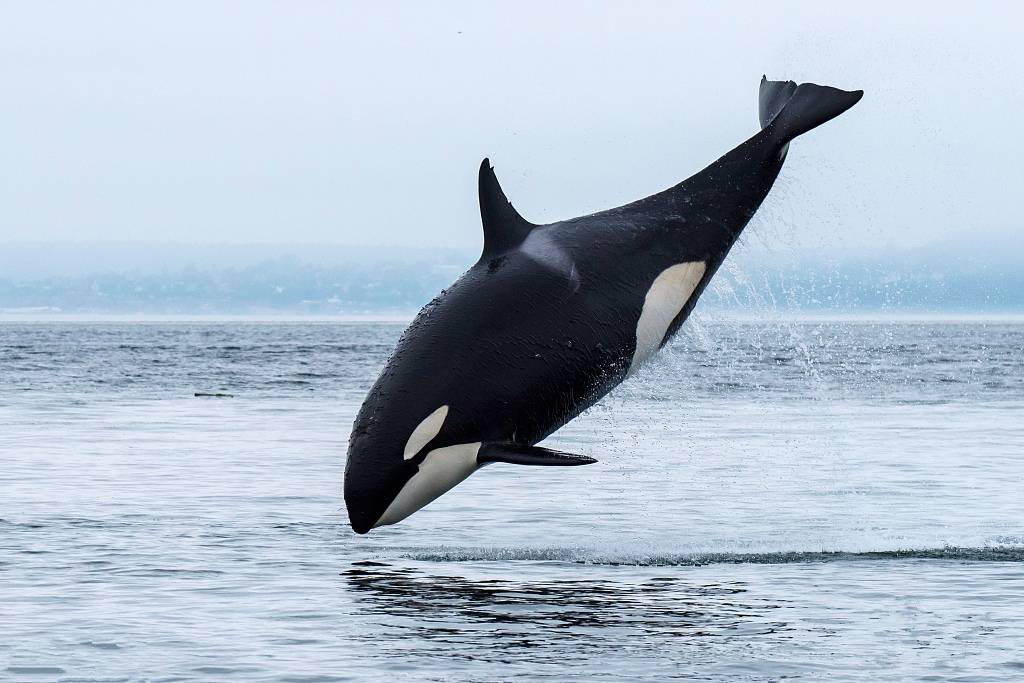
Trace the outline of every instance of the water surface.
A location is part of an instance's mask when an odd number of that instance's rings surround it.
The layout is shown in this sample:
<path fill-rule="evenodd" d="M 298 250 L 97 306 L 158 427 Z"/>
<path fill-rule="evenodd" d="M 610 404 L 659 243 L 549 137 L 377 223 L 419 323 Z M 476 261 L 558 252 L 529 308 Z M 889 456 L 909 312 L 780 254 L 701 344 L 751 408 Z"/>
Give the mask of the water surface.
<path fill-rule="evenodd" d="M 1019 680 L 1024 674 L 1024 457 L 1024 325 L 1017 323 L 730 322 L 695 319 L 659 360 L 546 443 L 600 460 L 580 469 L 489 467 L 404 523 L 360 537 L 348 530 L 341 494 L 345 444 L 355 411 L 403 327 L 395 324 L 261 323 L 0 323 L 0 680 L 288 681 L 711 680 Z M 195 392 L 231 394 L 224 398 L 196 398 Z"/>

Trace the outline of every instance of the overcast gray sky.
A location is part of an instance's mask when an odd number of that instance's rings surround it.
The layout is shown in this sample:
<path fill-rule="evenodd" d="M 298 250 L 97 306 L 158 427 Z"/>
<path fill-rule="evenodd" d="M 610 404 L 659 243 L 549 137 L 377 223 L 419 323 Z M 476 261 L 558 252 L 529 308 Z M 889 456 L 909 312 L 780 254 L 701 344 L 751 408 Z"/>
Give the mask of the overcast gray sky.
<path fill-rule="evenodd" d="M 1016 244 L 998 245 L 1024 255 L 1018 197 L 1023 186 L 1024 55 L 1020 47 L 1021 12 L 1014 4 L 870 3 L 700 3 L 342 3 L 246 2 L 220 3 L 4 2 L 0 9 L 0 242 L 90 240 L 177 242 L 327 242 L 340 244 L 475 247 L 481 242 L 474 178 L 481 157 L 490 156 L 510 198 L 527 217 L 539 223 L 611 207 L 659 191 L 696 171 L 756 131 L 757 86 L 760 75 L 865 89 L 865 99 L 850 112 L 796 142 L 774 193 L 756 224 L 756 240 L 848 248 L 891 242 L 905 246 L 968 238 L 971 234 L 1017 236 Z"/>

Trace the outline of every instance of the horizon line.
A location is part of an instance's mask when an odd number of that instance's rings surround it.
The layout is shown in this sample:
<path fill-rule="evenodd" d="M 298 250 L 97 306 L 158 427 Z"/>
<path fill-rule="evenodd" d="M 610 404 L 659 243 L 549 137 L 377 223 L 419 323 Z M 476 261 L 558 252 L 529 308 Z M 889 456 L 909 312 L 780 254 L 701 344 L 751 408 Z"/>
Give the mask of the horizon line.
<path fill-rule="evenodd" d="M 23 313 L 0 311 L 0 324 L 21 323 L 269 323 L 326 323 L 349 324 L 370 323 L 407 324 L 413 320 L 417 311 L 402 313 L 381 312 L 377 313 L 325 315 L 279 314 L 153 314 L 139 313 L 129 314 L 29 312 Z M 695 315 L 693 321 L 699 324 L 729 323 L 786 322 L 900 323 L 907 322 L 947 323 L 1024 323 L 1024 311 L 999 313 L 934 312 L 920 311 L 891 312 L 875 311 L 834 313 L 830 312 L 790 312 L 780 311 L 761 314 L 747 313 L 731 313 L 727 311 L 707 311 Z"/>

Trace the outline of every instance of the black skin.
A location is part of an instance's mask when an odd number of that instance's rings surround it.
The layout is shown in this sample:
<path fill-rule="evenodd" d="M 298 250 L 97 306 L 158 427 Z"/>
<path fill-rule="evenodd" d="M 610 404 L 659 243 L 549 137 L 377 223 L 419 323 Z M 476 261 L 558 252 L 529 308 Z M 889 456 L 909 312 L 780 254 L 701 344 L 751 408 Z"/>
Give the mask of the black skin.
<path fill-rule="evenodd" d="M 636 348 L 636 329 L 646 293 L 660 272 L 682 262 L 704 261 L 707 268 L 693 295 L 668 329 L 662 345 L 676 332 L 770 190 L 781 169 L 791 137 L 771 124 L 691 178 L 655 195 L 615 209 L 541 226 L 515 224 L 518 217 L 504 201 L 486 159 L 481 169 L 481 199 L 487 233 L 489 199 L 500 221 L 508 218 L 509 243 L 488 231 L 483 255 L 462 277 L 423 308 L 403 335 L 358 414 L 350 440 L 345 479 L 345 496 L 353 529 L 360 534 L 369 530 L 432 448 L 476 442 L 499 442 L 525 446 L 536 444 L 601 399 L 624 379 Z M 413 459 L 402 459 L 406 440 L 419 423 L 443 404 L 450 407 L 442 429 Z M 764 97 L 766 81 L 762 83 L 762 119 L 766 119 Z M 487 195 L 493 185 L 499 200 Z"/>

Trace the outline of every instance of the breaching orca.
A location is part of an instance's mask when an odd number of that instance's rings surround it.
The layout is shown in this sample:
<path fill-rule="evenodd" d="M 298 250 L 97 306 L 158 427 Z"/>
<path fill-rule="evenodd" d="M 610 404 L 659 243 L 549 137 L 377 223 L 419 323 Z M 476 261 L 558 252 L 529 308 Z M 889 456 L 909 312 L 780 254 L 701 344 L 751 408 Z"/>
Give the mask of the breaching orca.
<path fill-rule="evenodd" d="M 547 449 L 535 445 L 600 399 L 633 372 L 678 330 L 742 231 L 764 199 L 781 169 L 790 141 L 852 107 L 864 93 L 817 85 L 761 80 L 759 100 L 760 131 L 697 174 L 667 190 L 619 208 L 545 225 L 535 225 L 522 218 L 507 200 L 486 158 L 479 172 L 479 197 L 484 235 L 482 256 L 462 277 L 423 308 L 403 335 L 361 408 L 352 431 L 345 470 L 344 495 L 352 528 L 358 533 L 403 520 L 488 463 L 500 462 L 527 465 L 578 465 L 596 462 L 591 458 Z"/>

